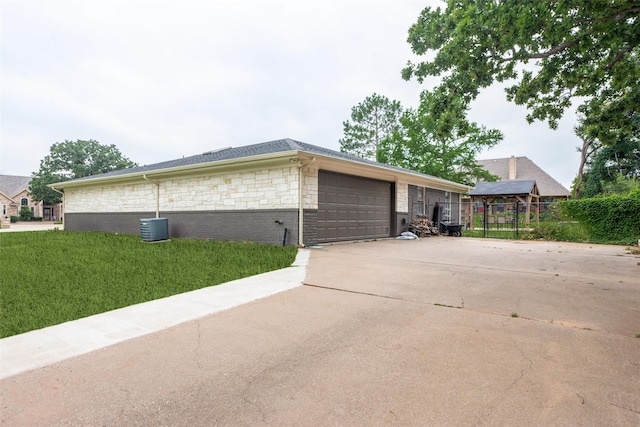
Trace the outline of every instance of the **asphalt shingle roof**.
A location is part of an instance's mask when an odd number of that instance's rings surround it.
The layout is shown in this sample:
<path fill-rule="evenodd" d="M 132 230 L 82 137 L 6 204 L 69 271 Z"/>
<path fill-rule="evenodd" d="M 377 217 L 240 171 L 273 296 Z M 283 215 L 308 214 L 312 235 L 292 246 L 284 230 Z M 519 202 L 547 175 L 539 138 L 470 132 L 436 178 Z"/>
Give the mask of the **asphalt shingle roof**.
<path fill-rule="evenodd" d="M 114 171 L 103 174 L 85 177 L 72 180 L 74 182 L 91 179 L 98 177 L 103 178 L 156 171 L 178 167 L 230 160 L 290 151 L 303 151 L 312 154 L 316 154 L 395 170 L 426 176 L 430 176 L 405 169 L 365 159 L 349 154 L 287 138 L 238 147 L 232 147 L 215 150 L 201 154 L 163 162 Z"/>
<path fill-rule="evenodd" d="M 563 186 L 532 161 L 523 155 L 522 157 L 515 157 L 516 163 L 516 175 L 515 180 L 535 180 L 541 197 L 566 197 L 570 195 L 570 191 Z M 497 159 L 478 160 L 477 163 L 482 166 L 490 173 L 500 177 L 500 181 L 504 182 L 509 180 L 509 164 L 510 158 L 499 158 Z"/>
<path fill-rule="evenodd" d="M 511 195 L 516 195 L 529 194 L 532 190 L 537 181 L 531 180 L 523 180 L 521 181 L 510 181 L 488 182 L 479 182 L 469 193 L 470 196 L 488 196 Z"/>
<path fill-rule="evenodd" d="M 28 190 L 31 177 L 27 176 L 0 175 L 0 191 L 9 197 L 13 197 L 24 190 Z"/>

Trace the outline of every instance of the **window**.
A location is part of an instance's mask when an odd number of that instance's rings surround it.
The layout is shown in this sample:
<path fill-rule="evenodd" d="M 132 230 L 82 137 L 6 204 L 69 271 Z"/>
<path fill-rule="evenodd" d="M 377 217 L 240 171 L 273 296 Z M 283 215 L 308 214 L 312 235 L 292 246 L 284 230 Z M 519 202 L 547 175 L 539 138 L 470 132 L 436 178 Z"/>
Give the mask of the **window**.
<path fill-rule="evenodd" d="M 22 198 L 21 201 L 21 206 L 28 206 L 28 199 L 26 198 Z"/>
<path fill-rule="evenodd" d="M 417 210 L 417 214 L 419 215 L 423 215 L 424 213 L 424 200 L 423 193 L 424 189 L 422 187 L 418 187 L 417 190 L 417 204 L 418 202 Z"/>
<path fill-rule="evenodd" d="M 451 206 L 450 193 L 447 191 L 445 191 L 445 200 L 444 205 L 442 208 L 442 219 L 446 222 L 451 221 Z"/>
<path fill-rule="evenodd" d="M 2 205 L 2 215 L 6 215 L 7 213 L 7 205 Z"/>

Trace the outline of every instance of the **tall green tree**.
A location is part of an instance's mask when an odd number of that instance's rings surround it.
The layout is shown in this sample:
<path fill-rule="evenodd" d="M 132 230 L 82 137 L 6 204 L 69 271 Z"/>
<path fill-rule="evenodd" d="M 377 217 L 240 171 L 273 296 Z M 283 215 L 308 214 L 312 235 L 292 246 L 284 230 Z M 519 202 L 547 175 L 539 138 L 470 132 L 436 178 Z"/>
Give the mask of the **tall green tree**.
<path fill-rule="evenodd" d="M 467 118 L 468 107 L 464 101 L 458 98 L 447 98 L 445 93 L 424 91 L 421 95 L 421 102 L 416 110 L 410 109 L 405 112 L 401 121 L 402 127 L 393 137 L 383 141 L 382 161 L 389 164 L 450 180 L 471 185 L 479 181 L 495 181 L 496 177 L 490 174 L 476 162 L 477 155 L 483 150 L 494 146 L 504 138 L 498 129 L 488 129 L 473 122 L 469 122 Z"/>
<path fill-rule="evenodd" d="M 50 148 L 50 152 L 40 163 L 40 171 L 32 173 L 32 178 L 30 182 L 30 195 L 34 201 L 45 201 L 48 205 L 61 202 L 61 195 L 48 187 L 48 184 L 94 175 L 137 166 L 138 165 L 122 155 L 118 148 L 114 145 L 102 145 L 96 140 L 82 140 L 70 141 L 66 140 L 60 143 L 54 143 Z"/>
<path fill-rule="evenodd" d="M 498 82 L 516 82 L 506 89 L 507 99 L 528 108 L 527 120 L 531 123 L 536 120 L 546 121 L 553 129 L 572 102 L 579 102 L 578 111 L 585 116 L 585 134 L 608 145 L 637 134 L 640 124 L 637 119 L 640 106 L 640 59 L 638 53 L 640 38 L 640 3 L 636 0 L 532 1 L 510 0 L 449 0 L 445 9 L 426 7 L 410 29 L 408 39 L 414 53 L 431 58 L 422 62 L 409 63 L 402 73 L 405 79 L 415 78 L 421 82 L 429 76 L 441 76 L 440 89 L 467 102 L 476 98 L 480 90 Z"/>
<path fill-rule="evenodd" d="M 625 194 L 639 185 L 640 181 L 640 141 L 627 140 L 619 141 L 612 145 L 599 147 L 587 164 L 584 176 L 584 186 L 580 192 L 582 197 L 606 196 L 612 194 Z"/>
<path fill-rule="evenodd" d="M 391 100 L 384 96 L 374 93 L 373 95 L 366 97 L 364 101 L 353 107 L 351 113 L 351 121 L 343 121 L 344 137 L 339 140 L 341 151 L 371 160 L 380 160 L 379 150 L 383 141 L 398 131 L 403 110 L 399 101 Z"/>

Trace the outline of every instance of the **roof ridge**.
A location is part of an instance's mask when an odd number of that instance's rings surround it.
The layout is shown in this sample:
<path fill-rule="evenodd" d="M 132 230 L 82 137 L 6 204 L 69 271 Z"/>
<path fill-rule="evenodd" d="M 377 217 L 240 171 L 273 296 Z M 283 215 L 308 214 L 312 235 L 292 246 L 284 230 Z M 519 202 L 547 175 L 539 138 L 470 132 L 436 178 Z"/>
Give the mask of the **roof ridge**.
<path fill-rule="evenodd" d="M 527 156 L 511 156 L 509 157 L 490 158 L 488 159 L 479 159 L 476 161 L 481 162 L 491 161 L 500 160 L 508 160 L 513 157 L 513 158 L 520 159 L 527 159 L 531 161 Z"/>
<path fill-rule="evenodd" d="M 292 150 L 301 150 L 303 149 L 299 143 L 300 142 L 290 138 L 284 138 L 283 141 L 285 141 L 289 146 Z"/>
<path fill-rule="evenodd" d="M 9 177 L 26 178 L 31 179 L 31 176 L 23 175 L 16 175 L 4 174 L 0 174 L 0 178 L 5 177 Z"/>

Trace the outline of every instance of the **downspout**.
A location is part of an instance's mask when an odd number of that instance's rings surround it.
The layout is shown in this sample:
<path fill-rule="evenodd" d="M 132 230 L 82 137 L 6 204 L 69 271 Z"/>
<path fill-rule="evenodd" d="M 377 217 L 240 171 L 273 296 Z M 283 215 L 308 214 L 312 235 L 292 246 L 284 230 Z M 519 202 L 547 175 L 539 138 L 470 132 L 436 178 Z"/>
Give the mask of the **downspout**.
<path fill-rule="evenodd" d="M 304 183 L 303 168 L 315 162 L 316 158 L 312 157 L 307 163 L 298 162 L 299 180 L 299 200 L 298 237 L 298 244 L 300 247 L 304 247 L 303 236 L 303 232 L 304 228 L 303 223 L 303 191 Z"/>
<path fill-rule="evenodd" d="M 66 219 L 66 199 L 64 196 L 64 192 L 58 190 L 52 186 L 50 186 L 51 189 L 58 193 L 62 195 L 62 207 L 61 218 L 63 226 L 63 230 L 65 225 Z"/>
<path fill-rule="evenodd" d="M 159 218 L 159 186 L 160 186 L 159 182 L 151 180 L 152 179 L 147 178 L 146 174 L 143 174 L 143 179 L 152 183 L 156 185 L 156 218 Z"/>

